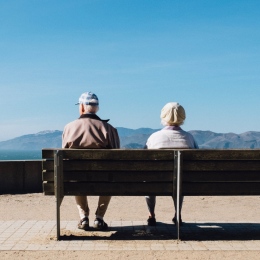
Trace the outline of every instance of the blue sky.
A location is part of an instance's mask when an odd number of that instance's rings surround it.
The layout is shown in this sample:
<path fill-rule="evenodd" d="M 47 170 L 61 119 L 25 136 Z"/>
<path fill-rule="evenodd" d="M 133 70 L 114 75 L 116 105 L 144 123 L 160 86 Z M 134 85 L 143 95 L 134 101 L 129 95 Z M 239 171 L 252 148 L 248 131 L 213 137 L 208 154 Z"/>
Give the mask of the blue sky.
<path fill-rule="evenodd" d="M 167 102 L 176 101 L 184 106 L 187 116 L 183 129 L 188 130 L 207 130 L 223 133 L 229 132 L 240 133 L 248 131 L 260 131 L 259 109 L 260 84 L 260 1 L 256 0 L 98 0 L 60 0 L 0 0 L 0 126 L 0 141 L 7 140 L 21 135 L 35 133 L 45 130 L 63 130 L 64 125 L 78 117 L 78 107 L 74 105 L 82 92 L 93 91 L 99 97 L 100 103 L 99 117 L 106 119 L 110 117 L 110 123 L 116 127 L 124 127 L 136 129 L 141 127 L 160 128 L 160 110 Z"/>

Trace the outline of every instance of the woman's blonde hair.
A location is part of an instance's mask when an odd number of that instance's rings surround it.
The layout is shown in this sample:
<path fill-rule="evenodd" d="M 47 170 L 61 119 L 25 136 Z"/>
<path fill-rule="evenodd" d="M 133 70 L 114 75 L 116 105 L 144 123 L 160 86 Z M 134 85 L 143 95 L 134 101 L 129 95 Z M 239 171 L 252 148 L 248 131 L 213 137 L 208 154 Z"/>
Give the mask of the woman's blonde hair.
<path fill-rule="evenodd" d="M 178 126 L 183 124 L 186 117 L 185 111 L 184 109 L 179 103 L 175 102 L 171 102 L 169 103 L 168 103 L 162 108 L 160 117 L 161 119 L 161 123 L 164 125 L 174 126 Z"/>

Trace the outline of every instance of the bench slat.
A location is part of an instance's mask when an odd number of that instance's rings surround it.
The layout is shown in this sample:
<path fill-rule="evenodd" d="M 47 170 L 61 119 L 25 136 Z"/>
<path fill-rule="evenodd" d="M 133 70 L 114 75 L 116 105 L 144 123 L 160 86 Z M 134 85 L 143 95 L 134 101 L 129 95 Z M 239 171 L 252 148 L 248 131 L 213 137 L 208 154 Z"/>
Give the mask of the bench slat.
<path fill-rule="evenodd" d="M 54 158 L 54 151 L 61 150 L 63 151 L 63 158 L 66 159 L 91 159 L 89 160 L 95 159 L 114 160 L 112 159 L 121 160 L 156 160 L 154 159 L 163 160 L 174 160 L 174 149 L 167 149 L 163 150 L 153 149 L 146 150 L 138 149 L 125 150 L 119 149 L 66 149 L 46 149 L 48 148 L 42 150 L 42 159 Z"/>
<path fill-rule="evenodd" d="M 222 196 L 243 195 L 260 195 L 260 182 L 217 182 L 219 183 L 215 182 L 210 183 L 204 182 L 198 183 L 200 182 L 193 183 L 189 182 L 185 182 L 182 186 L 182 191 L 184 196 Z"/>
<path fill-rule="evenodd" d="M 162 179 L 165 181 L 169 181 L 169 182 L 173 181 L 173 171 L 158 172 L 154 171 L 149 171 L 145 172 L 135 171 L 123 172 L 119 171 L 117 172 L 113 171 L 99 172 L 94 171 L 84 172 L 66 172 L 65 170 L 64 175 L 64 181 L 72 180 L 85 181 L 102 181 L 129 182 L 139 182 L 143 181 L 152 182 L 157 182 L 161 180 Z M 43 181 L 54 181 L 54 172 L 43 172 Z"/>
<path fill-rule="evenodd" d="M 195 161 L 204 160 L 259 160 L 260 156 L 260 149 L 247 149 L 249 150 L 243 149 L 244 150 L 238 149 L 230 149 L 212 150 L 202 149 L 196 150 L 192 149 L 188 149 L 183 151 L 183 160 L 197 160 Z"/>
<path fill-rule="evenodd" d="M 223 161 L 225 160 L 214 161 L 210 160 L 206 161 L 207 160 L 190 161 L 184 160 L 183 163 L 183 172 L 188 171 L 211 171 L 215 172 L 220 171 L 237 171 L 235 172 L 242 171 L 260 171 L 260 161 L 246 160 L 239 160 L 235 161 L 229 160 Z"/>
<path fill-rule="evenodd" d="M 198 172 L 190 171 L 184 171 L 183 174 L 182 178 L 183 182 L 231 182 L 229 181 L 238 182 L 260 182 L 260 170 L 259 172 L 251 171 L 220 171 L 216 172 L 212 171 L 202 171 Z"/>
<path fill-rule="evenodd" d="M 161 161 L 157 160 L 149 161 L 136 161 L 132 160 L 130 164 L 125 161 L 115 161 L 111 160 L 107 161 L 103 160 L 93 160 L 89 161 L 77 160 L 64 160 L 63 163 L 64 170 L 69 171 L 80 171 L 84 170 L 87 171 L 125 171 L 125 172 L 133 170 L 138 171 L 168 171 L 172 170 L 173 172 L 174 162 L 172 161 Z M 54 167 L 53 161 L 43 161 L 43 170 L 49 171 L 53 171 Z"/>
<path fill-rule="evenodd" d="M 137 193 L 139 197 L 140 196 L 151 195 L 170 196 L 172 195 L 173 185 L 172 183 L 159 183 L 161 182 L 153 183 L 105 183 L 88 182 L 86 183 L 64 183 L 64 195 L 88 195 L 92 196 L 105 195 L 117 196 L 121 195 L 126 196 L 136 196 Z M 47 194 L 54 194 L 54 183 L 43 183 L 44 191 Z"/>

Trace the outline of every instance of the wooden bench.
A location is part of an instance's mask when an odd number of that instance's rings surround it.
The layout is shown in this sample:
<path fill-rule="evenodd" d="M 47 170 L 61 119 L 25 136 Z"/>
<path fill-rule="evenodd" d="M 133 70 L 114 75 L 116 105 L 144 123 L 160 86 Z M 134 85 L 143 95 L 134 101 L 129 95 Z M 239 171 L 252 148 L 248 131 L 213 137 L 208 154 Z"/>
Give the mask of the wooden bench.
<path fill-rule="evenodd" d="M 222 196 L 245 195 L 260 195 L 260 150 L 176 150 L 172 149 L 150 150 L 102 150 L 82 149 L 78 150 L 70 149 L 43 149 L 43 190 L 45 195 L 56 195 L 57 225 L 57 239 L 60 239 L 60 207 L 63 197 L 69 195 L 101 195 L 124 196 L 143 196 L 147 195 L 168 196 L 177 196 L 177 226 L 176 230 L 178 240 L 180 236 L 179 218 L 180 210 L 179 204 L 181 195 L 186 196 Z"/>
<path fill-rule="evenodd" d="M 45 195 L 56 195 L 56 201 L 57 239 L 60 239 L 60 206 L 64 196 L 73 195 L 87 195 L 136 196 L 154 195 L 167 196 L 171 196 L 176 195 L 176 172 L 174 160 L 176 152 L 173 150 L 127 150 L 113 149 L 114 150 L 103 149 L 43 149 L 42 153 L 43 161 L 43 191 Z"/>

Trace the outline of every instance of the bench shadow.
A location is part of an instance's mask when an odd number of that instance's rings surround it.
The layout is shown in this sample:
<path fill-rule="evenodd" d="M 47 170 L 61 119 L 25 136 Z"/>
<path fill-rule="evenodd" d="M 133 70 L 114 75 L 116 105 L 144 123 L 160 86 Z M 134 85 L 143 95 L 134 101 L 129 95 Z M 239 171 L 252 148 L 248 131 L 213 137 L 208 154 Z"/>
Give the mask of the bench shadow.
<path fill-rule="evenodd" d="M 90 227 L 87 231 L 83 231 L 75 232 L 66 230 L 62 230 L 60 240 L 87 240 L 91 241 L 102 240 L 171 240 L 177 238 L 175 225 L 171 224 L 162 223 L 158 222 L 156 227 L 150 227 L 146 225 L 140 225 L 118 226 L 113 226 L 108 228 L 110 229 L 103 231 L 97 231 L 93 228 Z"/>
<path fill-rule="evenodd" d="M 60 240 L 84 240 L 88 241 L 109 240 L 177 240 L 177 232 L 176 228 L 173 224 L 158 222 L 156 227 L 151 227 L 144 225 L 139 225 L 111 227 L 105 231 L 97 231 L 90 227 L 88 231 L 83 231 L 75 232 L 62 229 Z M 218 223 L 214 222 L 194 223 L 185 223 L 181 228 L 180 235 L 181 241 L 202 241 L 235 240 L 239 241 L 252 240 L 260 240 L 260 224 L 254 223 Z"/>
<path fill-rule="evenodd" d="M 181 240 L 192 241 L 190 240 L 205 241 L 232 240 L 236 241 L 255 240 L 260 240 L 260 224 L 256 223 L 225 223 L 207 222 L 202 223 L 185 223 L 181 229 Z"/>

